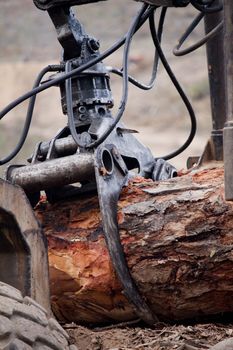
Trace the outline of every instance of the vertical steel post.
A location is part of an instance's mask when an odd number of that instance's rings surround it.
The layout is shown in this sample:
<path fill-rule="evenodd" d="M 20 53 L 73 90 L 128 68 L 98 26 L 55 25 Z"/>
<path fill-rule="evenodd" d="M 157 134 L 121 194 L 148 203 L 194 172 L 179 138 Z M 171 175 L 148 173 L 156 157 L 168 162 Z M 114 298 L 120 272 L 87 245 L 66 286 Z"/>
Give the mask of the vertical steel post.
<path fill-rule="evenodd" d="M 223 0 L 224 8 L 224 36 L 225 58 L 225 62 L 226 86 L 227 92 L 226 96 L 227 112 L 227 118 L 224 129 L 224 158 L 225 180 L 225 194 L 226 200 L 233 200 L 233 0 Z"/>
<path fill-rule="evenodd" d="M 225 85 L 224 62 L 224 33 L 222 29 L 213 39 L 208 41 L 206 46 L 207 48 L 207 60 L 209 77 L 210 95 L 211 108 L 212 118 L 212 125 L 211 138 L 209 142 L 211 152 L 209 152 L 209 157 L 212 158 L 207 160 L 215 160 L 219 161 L 223 160 L 223 130 L 224 124 L 226 120 L 226 92 Z M 223 11 L 205 15 L 205 29 L 206 33 L 210 32 L 214 28 L 222 21 L 223 17 Z M 220 6 L 222 2 L 221 0 L 217 0 L 214 2 L 215 6 Z"/>

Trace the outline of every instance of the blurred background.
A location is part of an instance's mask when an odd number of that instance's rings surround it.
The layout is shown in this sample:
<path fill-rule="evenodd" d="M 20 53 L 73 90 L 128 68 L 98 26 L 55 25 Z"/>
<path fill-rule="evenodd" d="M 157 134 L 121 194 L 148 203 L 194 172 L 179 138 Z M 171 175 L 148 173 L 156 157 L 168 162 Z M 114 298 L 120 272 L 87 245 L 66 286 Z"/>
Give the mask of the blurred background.
<path fill-rule="evenodd" d="M 32 0 L 0 0 L 0 110 L 14 99 L 31 89 L 38 72 L 47 64 L 58 63 L 61 55 L 61 50 L 56 38 L 55 30 L 46 12 L 42 12 L 35 7 Z M 190 130 L 190 123 L 188 114 L 177 92 L 160 63 L 156 84 L 154 88 L 148 92 L 140 90 L 130 84 L 128 105 L 123 120 L 128 127 L 138 130 L 138 138 L 151 149 L 156 157 L 165 155 L 179 147 L 186 139 Z M 201 154 L 209 136 L 211 121 L 209 101 L 209 93 L 205 47 L 200 48 L 196 52 L 181 58 L 173 57 L 172 50 L 179 38 L 196 14 L 196 10 L 189 6 L 187 8 L 169 9 L 165 23 L 162 45 L 172 69 L 189 97 L 196 113 L 198 124 L 197 136 L 191 146 L 181 155 L 170 161 L 179 169 L 186 167 L 186 160 L 189 155 L 197 156 Z M 89 5 L 83 5 L 75 8 L 78 18 L 85 26 L 87 32 L 100 40 L 102 51 L 110 46 L 126 32 L 140 5 L 132 0 L 110 0 Z M 32 126 L 26 143 L 19 155 L 12 163 L 25 163 L 28 156 L 32 153 L 34 146 L 38 141 L 51 139 L 58 130 L 66 124 L 66 117 L 61 113 L 59 89 L 54 87 L 40 94 L 37 100 Z M 153 62 L 154 50 L 147 23 L 135 36 L 130 55 L 130 73 L 138 79 L 145 82 L 149 80 Z M 0 157 L 7 155 L 14 147 L 20 135 L 26 113 L 27 103 L 23 103 L 1 121 L 0 134 Z M 112 76 L 111 84 L 115 103 L 115 112 L 120 101 L 122 84 L 120 77 Z M 106 60 L 106 64 L 120 68 L 122 63 L 122 51 L 120 50 Z M 203 35 L 203 25 L 200 25 L 189 39 L 189 44 L 193 43 Z"/>

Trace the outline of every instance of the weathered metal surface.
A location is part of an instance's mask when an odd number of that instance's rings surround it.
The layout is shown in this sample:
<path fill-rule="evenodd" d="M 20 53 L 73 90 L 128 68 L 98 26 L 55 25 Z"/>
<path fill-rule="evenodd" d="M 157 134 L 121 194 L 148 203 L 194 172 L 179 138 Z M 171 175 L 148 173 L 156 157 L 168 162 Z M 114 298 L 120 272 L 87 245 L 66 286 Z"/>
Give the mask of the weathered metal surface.
<path fill-rule="evenodd" d="M 224 50 L 224 33 L 222 29 L 213 39 L 208 41 L 206 45 L 207 49 L 207 60 L 209 80 L 212 121 L 212 130 L 210 139 L 208 142 L 202 157 L 201 162 L 212 161 L 223 161 L 223 129 L 226 118 L 226 90 L 224 69 L 225 65 Z M 216 27 L 223 19 L 223 11 L 220 11 L 205 15 L 205 28 L 207 34 Z M 221 0 L 214 1 L 215 6 L 220 6 L 222 2 Z"/>
<path fill-rule="evenodd" d="M 50 312 L 49 285 L 47 247 L 47 243 L 25 194 L 22 189 L 18 187 L 0 179 L 0 280 L 9 284 L 20 290 L 24 296 L 27 295 L 32 297 Z"/>
<path fill-rule="evenodd" d="M 118 225 L 117 210 L 118 201 L 120 193 L 128 178 L 128 170 L 123 160 L 114 147 L 115 146 L 105 146 L 108 148 L 97 148 L 95 160 L 95 170 L 98 194 L 99 201 L 102 219 L 105 239 L 111 259 L 113 265 L 116 271 L 118 277 L 122 285 L 124 294 L 135 307 L 135 313 L 148 324 L 154 324 L 158 319 L 151 311 L 145 300 L 141 296 L 135 283 L 130 273 L 121 243 Z"/>
<path fill-rule="evenodd" d="M 223 129 L 226 118 L 226 100 L 225 102 L 226 94 L 225 82 L 224 67 L 225 63 L 224 52 L 224 31 L 222 30 L 215 35 L 214 39 L 208 41 L 206 45 L 207 51 L 207 65 L 209 76 L 210 94 L 211 102 L 212 122 L 213 130 L 219 130 Z M 218 11 L 218 12 L 205 15 L 205 30 L 207 34 L 214 28 L 222 21 L 223 17 L 223 11 Z M 217 6 L 221 6 L 222 0 L 218 0 L 213 3 Z"/>
<path fill-rule="evenodd" d="M 56 139 L 54 143 L 54 150 L 56 153 L 58 157 L 65 156 L 75 153 L 77 150 L 77 145 L 73 139 L 71 135 L 68 136 L 60 139 Z M 42 142 L 39 146 L 39 148 L 38 153 L 44 157 L 46 157 L 50 148 L 50 146 L 51 142 L 49 141 L 47 142 Z"/>
<path fill-rule="evenodd" d="M 22 187 L 27 193 L 31 193 L 56 187 L 61 187 L 65 185 L 92 179 L 94 175 L 93 155 L 88 153 L 83 154 L 77 154 L 61 158 L 54 159 L 40 163 L 19 167 L 15 167 L 13 166 L 8 168 L 7 180 Z"/>
<path fill-rule="evenodd" d="M 211 162 L 219 162 L 223 161 L 223 130 L 212 130 L 211 135 L 207 143 L 201 156 L 199 157 L 189 157 L 187 161 L 187 168 L 189 169 L 193 167 L 194 165 L 197 166 L 201 166 Z"/>
<path fill-rule="evenodd" d="M 225 179 L 225 195 L 227 200 L 233 200 L 233 39 L 233 2 L 228 0 L 223 0 L 224 8 L 224 26 L 225 34 L 224 38 L 225 50 L 225 56 L 226 68 L 225 72 L 226 76 L 226 86 L 227 90 L 226 94 L 227 104 L 227 118 L 226 123 L 224 129 L 224 157 Z"/>

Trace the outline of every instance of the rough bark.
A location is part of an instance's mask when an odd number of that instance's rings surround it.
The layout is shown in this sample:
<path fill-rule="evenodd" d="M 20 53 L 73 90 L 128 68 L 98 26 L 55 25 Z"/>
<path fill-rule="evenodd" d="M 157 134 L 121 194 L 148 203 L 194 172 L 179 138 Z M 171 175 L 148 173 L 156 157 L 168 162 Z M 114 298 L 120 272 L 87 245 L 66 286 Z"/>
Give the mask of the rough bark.
<path fill-rule="evenodd" d="M 141 293 L 145 297 L 155 314 L 162 320 L 181 320 L 233 311 L 233 203 L 224 201 L 223 168 L 217 166 L 211 169 L 197 170 L 174 179 L 158 183 L 142 179 L 134 180 L 122 193 L 119 203 L 118 218 L 122 243 L 131 272 Z M 104 241 L 97 198 L 93 195 L 65 201 L 52 205 L 42 201 L 36 210 L 37 216 L 41 222 L 48 239 L 52 303 L 55 314 L 61 320 L 92 323 L 130 320 L 135 317 L 133 310 L 121 292 L 121 287 L 113 270 Z"/>

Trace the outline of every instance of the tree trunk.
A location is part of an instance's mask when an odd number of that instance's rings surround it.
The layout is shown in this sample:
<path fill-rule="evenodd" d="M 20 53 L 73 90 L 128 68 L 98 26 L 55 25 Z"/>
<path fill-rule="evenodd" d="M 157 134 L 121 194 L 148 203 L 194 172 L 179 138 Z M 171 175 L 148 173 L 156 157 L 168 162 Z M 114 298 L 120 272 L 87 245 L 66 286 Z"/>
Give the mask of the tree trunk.
<path fill-rule="evenodd" d="M 197 170 L 174 179 L 158 183 L 139 178 L 130 183 L 128 187 L 123 190 L 119 203 L 118 218 L 122 242 L 130 270 L 142 296 L 146 299 L 154 313 L 162 320 L 181 320 L 233 311 L 233 203 L 224 201 L 223 168 L 216 166 L 216 168 Z M 71 200 L 66 200 L 52 205 L 42 201 L 36 210 L 36 214 L 42 224 L 48 239 L 52 304 L 54 312 L 60 320 L 79 322 L 104 323 L 115 321 L 124 321 L 136 318 L 133 309 L 121 292 L 121 286 L 113 270 L 103 236 L 97 197 L 88 195 Z"/>

